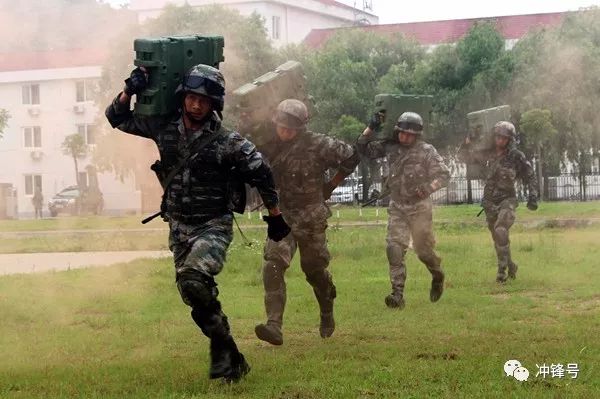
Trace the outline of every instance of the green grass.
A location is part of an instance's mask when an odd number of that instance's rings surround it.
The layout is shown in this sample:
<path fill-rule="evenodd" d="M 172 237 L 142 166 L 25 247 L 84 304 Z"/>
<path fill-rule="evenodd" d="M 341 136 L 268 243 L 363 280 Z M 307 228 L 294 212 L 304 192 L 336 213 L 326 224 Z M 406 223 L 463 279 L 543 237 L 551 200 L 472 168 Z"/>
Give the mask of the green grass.
<path fill-rule="evenodd" d="M 38 220 L 0 220 L 0 232 L 60 230 L 113 229 L 155 229 L 166 228 L 166 226 L 159 218 L 145 225 L 141 225 L 142 216 L 109 217 L 103 216 L 88 216 L 78 217 L 62 216 L 57 218 Z M 600 218 L 600 201 L 591 201 L 589 202 L 547 202 L 540 204 L 540 208 L 535 212 L 528 211 L 523 203 L 517 210 L 517 221 L 531 219 L 580 218 Z M 385 208 L 368 207 L 364 208 L 342 205 L 331 205 L 332 214 L 331 223 L 342 222 L 378 222 L 385 223 L 387 217 Z M 468 223 L 483 223 L 484 217 L 476 218 L 477 213 L 481 210 L 480 205 L 453 205 L 451 206 L 436 206 L 434 213 L 434 218 L 441 221 L 456 221 Z M 236 216 L 240 225 L 257 224 L 263 224 L 259 211 Z"/>
<path fill-rule="evenodd" d="M 383 226 L 368 227 L 332 229 L 328 234 L 332 257 L 331 269 L 339 292 L 336 307 L 337 330 L 332 338 L 323 341 L 318 335 L 318 307 L 296 259 L 287 274 L 288 294 L 283 347 L 272 347 L 254 338 L 253 325 L 264 320 L 260 273 L 262 231 L 247 232 L 256 245 L 247 249 L 236 236 L 224 271 L 218 279 L 222 302 L 241 350 L 245 353 L 254 369 L 242 383 L 230 387 L 207 379 L 207 341 L 194 325 L 174 286 L 171 260 L 145 260 L 103 268 L 34 275 L 0 277 L 0 398 L 433 398 L 594 398 L 600 395 L 599 367 L 600 305 L 599 228 L 527 230 L 516 230 L 512 237 L 514 257 L 520 266 L 518 279 L 503 286 L 495 284 L 494 252 L 488 235 L 482 228 L 437 230 L 438 247 L 447 275 L 447 288 L 439 304 L 428 301 L 429 275 L 411 251 L 408 257 L 407 306 L 402 312 L 386 309 L 382 300 L 389 290 Z M 535 379 L 536 363 L 579 363 L 580 373 L 578 379 Z M 532 373 L 528 382 L 520 383 L 503 375 L 503 362 L 516 357 Z"/>

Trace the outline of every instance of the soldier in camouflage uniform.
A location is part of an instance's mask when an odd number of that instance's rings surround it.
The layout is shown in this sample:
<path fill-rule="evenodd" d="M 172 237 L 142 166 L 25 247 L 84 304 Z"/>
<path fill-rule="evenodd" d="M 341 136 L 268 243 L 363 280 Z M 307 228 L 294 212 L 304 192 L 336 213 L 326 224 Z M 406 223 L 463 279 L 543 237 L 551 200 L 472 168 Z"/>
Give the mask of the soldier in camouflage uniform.
<path fill-rule="evenodd" d="M 388 209 L 387 253 L 392 291 L 384 300 L 388 307 L 401 309 L 405 306 L 404 291 L 406 276 L 405 256 L 412 235 L 414 249 L 418 257 L 426 266 L 432 275 L 430 298 L 432 302 L 438 301 L 442 295 L 444 283 L 444 274 L 441 267 L 441 259 L 434 251 L 435 240 L 432 227 L 432 202 L 429 195 L 448 184 L 449 171 L 434 147 L 422 140 L 423 124 L 422 118 L 414 112 L 405 112 L 399 117 L 395 129 L 398 135 L 398 141 L 374 141 L 369 138 L 381 123 L 381 115 L 375 115 L 356 143 L 360 154 L 370 158 L 386 157 L 389 167 L 389 174 L 387 182 L 391 197 Z"/>
<path fill-rule="evenodd" d="M 175 100 L 180 106 L 180 110 L 170 117 L 137 117 L 130 110 L 130 97 L 144 90 L 148 81 L 145 71 L 139 68 L 133 71 L 124 89 L 106 109 L 106 115 L 111 125 L 125 132 L 153 140 L 157 144 L 161 159 L 155 170 L 162 170 L 164 176 L 175 170 L 171 182 L 166 189 L 161 208 L 170 228 L 169 245 L 174 255 L 176 283 L 184 303 L 191 307 L 192 319 L 210 340 L 211 363 L 210 378 L 223 378 L 227 381 L 237 381 L 249 371 L 249 366 L 233 341 L 227 319 L 217 298 L 218 292 L 215 277 L 222 269 L 228 247 L 232 239 L 233 202 L 240 194 L 236 188 L 241 183 L 247 183 L 257 188 L 270 215 L 266 217 L 269 237 L 275 241 L 282 240 L 290 231 L 278 209 L 278 196 L 275 190 L 271 170 L 253 144 L 236 133 L 221 126 L 221 115 L 225 92 L 223 75 L 216 69 L 206 65 L 198 65 L 187 72 L 175 94 Z M 194 154 L 178 170 L 177 165 L 190 154 Z M 205 141 L 204 147 L 196 144 Z"/>
<path fill-rule="evenodd" d="M 312 286 L 320 308 L 320 334 L 322 338 L 330 337 L 334 331 L 333 302 L 337 293 L 330 274 L 327 269 L 330 259 L 326 238 L 327 218 L 332 215 L 324 202 L 330 198 L 332 192 L 355 168 L 359 160 L 354 148 L 343 142 L 324 135 L 314 133 L 306 130 L 309 115 L 305 104 L 298 100 L 289 99 L 279 103 L 273 119 L 278 135 L 260 151 L 269 159 L 280 194 L 281 208 L 292 230 L 290 235 L 280 242 L 268 239 L 264 251 L 263 281 L 265 292 L 265 306 L 268 319 L 266 323 L 257 325 L 255 331 L 258 338 L 274 345 L 283 344 L 282 322 L 286 299 L 286 288 L 284 274 L 298 248 L 300 252 L 300 264 L 308 282 Z M 325 172 L 329 169 L 338 169 L 331 181 L 325 182 Z"/>
<path fill-rule="evenodd" d="M 459 153 L 463 161 L 467 163 L 478 163 L 486 166 L 486 174 L 484 192 L 482 203 L 486 216 L 487 225 L 492 235 L 498 260 L 497 282 L 503 283 L 509 278 L 515 279 L 518 267 L 512 260 L 510 249 L 509 230 L 515 220 L 515 213 L 518 203 L 515 187 L 515 182 L 518 177 L 528 188 L 529 196 L 527 206 L 530 210 L 537 210 L 537 185 L 535 176 L 532 166 L 526 159 L 524 154 L 516 148 L 516 130 L 512 123 L 505 121 L 500 121 L 494 126 L 495 148 L 479 151 L 472 151 L 469 137 L 466 138 Z"/>

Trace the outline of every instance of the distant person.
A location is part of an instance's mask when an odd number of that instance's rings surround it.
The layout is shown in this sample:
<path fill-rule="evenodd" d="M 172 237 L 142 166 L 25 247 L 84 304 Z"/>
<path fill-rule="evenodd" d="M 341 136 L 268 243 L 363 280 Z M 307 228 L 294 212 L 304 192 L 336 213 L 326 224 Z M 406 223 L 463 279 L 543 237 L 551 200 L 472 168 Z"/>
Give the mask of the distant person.
<path fill-rule="evenodd" d="M 372 140 L 371 135 L 380 127 L 382 115 L 375 114 L 367 127 L 357 141 L 357 147 L 361 155 L 374 159 L 386 157 L 389 167 L 387 186 L 390 191 L 390 199 L 388 207 L 387 253 L 392 293 L 385 298 L 385 302 L 388 307 L 402 309 L 405 305 L 404 292 L 406 277 L 405 257 L 412 236 L 414 250 L 419 258 L 425 265 L 432 276 L 430 295 L 431 302 L 438 302 L 443 292 L 445 275 L 441 267 L 441 259 L 434 251 L 435 241 L 432 222 L 432 202 L 430 195 L 448 184 L 450 173 L 442 158 L 433 146 L 422 140 L 423 128 L 423 120 L 419 114 L 412 112 L 405 112 L 398 118 L 394 131 L 397 135 L 397 140 L 389 141 Z"/>
<path fill-rule="evenodd" d="M 34 192 L 34 194 L 32 198 L 32 202 L 34 209 L 35 215 L 35 219 L 42 219 L 43 217 L 43 199 L 44 201 L 42 190 L 40 186 L 36 186 Z"/>
<path fill-rule="evenodd" d="M 492 235 L 498 260 L 497 282 L 502 283 L 506 282 L 507 278 L 515 279 L 518 268 L 517 264 L 513 262 L 510 249 L 509 231 L 515 220 L 515 211 L 518 205 L 517 194 L 515 188 L 515 183 L 518 178 L 527 186 L 529 195 L 527 204 L 527 208 L 533 211 L 538 208 L 537 199 L 537 183 L 533 169 L 523 153 L 517 149 L 516 144 L 517 133 L 513 124 L 506 121 L 500 121 L 493 127 L 494 139 L 494 147 L 487 150 L 472 151 L 470 138 L 467 136 L 458 154 L 465 163 L 479 163 L 485 167 L 485 183 L 482 204 L 488 227 Z"/>
<path fill-rule="evenodd" d="M 229 323 L 221 308 L 215 277 L 222 270 L 228 247 L 233 237 L 233 210 L 244 210 L 243 192 L 232 188 L 240 186 L 231 182 L 246 183 L 257 188 L 270 215 L 262 217 L 268 223 L 268 237 L 275 242 L 280 241 L 290 232 L 278 208 L 279 198 L 274 186 L 271 170 L 253 144 L 238 134 L 223 127 L 221 123 L 225 91 L 224 77 L 219 70 L 207 65 L 198 65 L 188 70 L 173 97 L 180 110 L 169 117 L 137 117 L 130 110 L 131 95 L 142 93 L 148 83 L 144 69 L 135 68 L 122 91 L 106 109 L 106 115 L 111 125 L 125 132 L 151 139 L 157 144 L 161 159 L 154 169 L 162 176 L 161 183 L 166 187 L 161 208 L 163 217 L 168 220 L 170 229 L 169 246 L 174 255 L 176 283 L 184 303 L 191 307 L 192 319 L 210 340 L 210 378 L 223 378 L 227 381 L 237 381 L 249 371 L 250 367 L 231 336 Z"/>
<path fill-rule="evenodd" d="M 355 168 L 360 160 L 354 148 L 340 140 L 306 130 L 309 117 L 306 105 L 299 100 L 287 99 L 278 104 L 272 120 L 275 126 L 275 132 L 271 141 L 260 148 L 271 164 L 281 199 L 281 207 L 292 233 L 279 243 L 269 238 L 264 249 L 263 281 L 265 292 L 264 300 L 268 322 L 256 326 L 255 332 L 258 338 L 274 345 L 281 345 L 283 341 L 282 326 L 287 293 L 284 275 L 298 248 L 300 254 L 300 265 L 307 281 L 312 287 L 320 308 L 320 336 L 325 339 L 333 334 L 335 327 L 333 310 L 336 291 L 331 275 L 328 270 L 330 259 L 326 238 L 327 220 L 332 214 L 324 202 L 330 198 L 333 191 Z M 324 177 L 328 169 L 334 169 L 338 171 L 329 182 Z"/>

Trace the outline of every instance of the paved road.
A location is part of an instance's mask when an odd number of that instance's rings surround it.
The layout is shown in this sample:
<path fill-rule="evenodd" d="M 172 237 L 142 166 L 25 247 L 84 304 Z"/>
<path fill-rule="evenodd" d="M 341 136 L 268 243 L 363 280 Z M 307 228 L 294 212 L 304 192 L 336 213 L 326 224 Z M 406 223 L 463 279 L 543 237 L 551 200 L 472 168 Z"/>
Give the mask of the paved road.
<path fill-rule="evenodd" d="M 117 252 L 65 252 L 43 253 L 19 254 L 0 254 L 0 275 L 43 272 L 53 270 L 57 271 L 98 266 L 107 266 L 112 264 L 132 261 L 141 258 L 154 258 L 171 257 L 170 251 L 119 251 Z"/>

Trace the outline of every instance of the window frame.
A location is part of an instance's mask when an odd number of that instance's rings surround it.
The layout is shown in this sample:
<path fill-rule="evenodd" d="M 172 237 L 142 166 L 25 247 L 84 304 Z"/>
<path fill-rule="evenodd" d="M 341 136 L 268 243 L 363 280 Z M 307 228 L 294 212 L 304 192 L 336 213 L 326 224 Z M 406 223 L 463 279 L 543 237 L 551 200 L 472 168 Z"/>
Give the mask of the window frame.
<path fill-rule="evenodd" d="M 41 103 L 40 98 L 40 87 L 39 83 L 31 83 L 22 85 L 22 105 L 38 105 Z M 35 86 L 35 91 L 34 89 Z"/>
<path fill-rule="evenodd" d="M 39 150 L 43 148 L 43 141 L 42 130 L 41 126 L 23 126 L 21 130 L 23 135 L 23 148 L 27 150 Z M 39 138 L 39 146 L 36 146 L 36 138 Z M 27 136 L 29 136 L 30 145 L 27 145 Z"/>
<path fill-rule="evenodd" d="M 24 192 L 26 197 L 33 197 L 35 190 L 36 185 L 37 187 L 36 180 L 40 183 L 39 185 L 43 193 L 43 179 L 41 174 L 34 173 L 30 173 L 28 174 L 24 174 Z M 30 187 L 30 192 L 28 192 L 28 184 Z"/>

